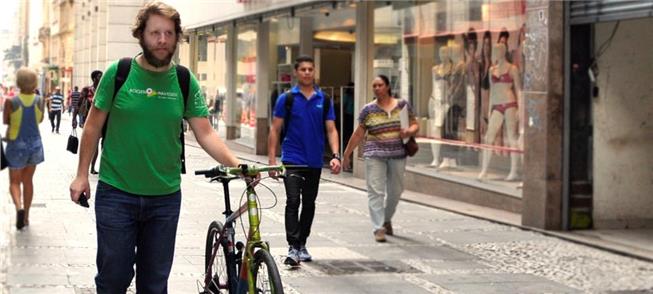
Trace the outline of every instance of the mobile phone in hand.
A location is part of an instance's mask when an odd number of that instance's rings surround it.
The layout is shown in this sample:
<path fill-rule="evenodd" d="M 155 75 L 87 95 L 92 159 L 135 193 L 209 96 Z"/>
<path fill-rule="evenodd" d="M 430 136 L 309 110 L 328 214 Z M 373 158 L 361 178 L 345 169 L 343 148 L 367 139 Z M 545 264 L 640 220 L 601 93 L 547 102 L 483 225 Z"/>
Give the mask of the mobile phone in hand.
<path fill-rule="evenodd" d="M 89 207 L 88 198 L 86 194 L 87 193 L 82 192 L 79 197 L 78 202 L 79 205 L 87 208 Z"/>

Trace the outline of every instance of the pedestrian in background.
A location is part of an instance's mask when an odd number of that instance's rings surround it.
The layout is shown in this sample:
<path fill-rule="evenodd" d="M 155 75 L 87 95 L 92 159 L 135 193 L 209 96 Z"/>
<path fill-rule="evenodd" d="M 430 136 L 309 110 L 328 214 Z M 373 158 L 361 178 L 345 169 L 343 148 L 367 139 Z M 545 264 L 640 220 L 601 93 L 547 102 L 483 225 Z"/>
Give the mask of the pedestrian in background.
<path fill-rule="evenodd" d="M 409 103 L 405 100 L 396 98 L 392 96 L 389 80 L 385 75 L 379 75 L 373 80 L 372 87 L 376 99 L 364 106 L 359 115 L 359 124 L 348 143 L 344 153 L 343 166 L 348 169 L 351 163 L 350 158 L 355 148 L 365 139 L 363 150 L 363 155 L 366 168 L 366 178 L 368 194 L 368 206 L 373 228 L 374 239 L 378 242 L 386 242 L 385 236 L 394 234 L 391 221 L 403 190 L 406 155 L 402 139 L 415 135 L 420 130 Z M 405 107 L 408 112 L 409 128 L 402 129 L 400 123 L 400 113 Z"/>
<path fill-rule="evenodd" d="M 338 135 L 335 125 L 335 113 L 333 103 L 314 83 L 315 71 L 313 58 L 306 56 L 299 56 L 294 64 L 295 74 L 299 83 L 289 91 L 279 96 L 276 102 L 273 119 L 268 140 L 268 156 L 270 165 L 276 165 L 276 147 L 279 143 L 279 134 L 283 127 L 286 135 L 281 143 L 281 159 L 284 165 L 305 165 L 309 167 L 302 170 L 288 171 L 289 175 L 284 180 L 287 198 L 286 202 L 285 215 L 286 238 L 289 245 L 288 255 L 284 263 L 295 267 L 302 261 L 311 261 L 312 257 L 306 248 L 307 238 L 309 237 L 315 212 L 315 201 L 317 196 L 323 163 L 325 133 L 332 152 L 330 163 L 331 172 L 337 175 L 340 171 L 340 160 Z M 286 99 L 292 99 L 292 104 L 288 110 Z M 271 172 L 270 176 L 275 177 L 277 173 Z M 328 111 L 325 118 L 324 111 L 327 107 Z"/>
<path fill-rule="evenodd" d="M 103 74 L 103 72 L 99 70 L 94 70 L 91 75 L 92 84 L 83 88 L 80 94 L 79 100 L 77 104 L 73 113 L 72 127 L 74 130 L 77 126 L 77 119 L 79 116 L 79 126 L 83 128 L 85 122 L 91 107 L 92 107 L 95 95 L 96 89 L 99 84 Z M 96 149 L 93 155 L 90 168 L 90 174 L 99 174 L 95 168 L 99 150 L 99 146 L 96 146 Z"/>
<path fill-rule="evenodd" d="M 36 165 L 44 161 L 44 151 L 38 125 L 43 120 L 44 108 L 44 102 L 42 98 L 34 93 L 38 80 L 36 72 L 26 68 L 20 68 L 16 74 L 16 83 L 20 90 L 20 94 L 5 101 L 3 116 L 3 121 L 7 126 L 7 144 L 5 153 L 9 168 L 9 189 L 16 211 L 16 228 L 20 230 L 29 223 L 29 214 L 33 196 L 33 176 L 35 172 Z"/>
<path fill-rule="evenodd" d="M 61 117 L 64 105 L 64 99 L 62 95 L 59 87 L 56 87 L 54 93 L 47 100 L 49 112 L 49 118 L 52 128 L 52 132 L 59 134 L 59 129 L 61 121 Z"/>
<path fill-rule="evenodd" d="M 76 128 L 78 124 L 82 129 L 84 127 L 85 121 L 92 105 L 95 94 L 96 89 L 99 83 L 103 73 L 99 70 L 94 70 L 91 74 L 92 85 L 84 87 L 81 91 L 79 100 L 74 110 L 73 116 L 72 127 Z M 79 116 L 79 125 L 77 119 Z"/>
<path fill-rule="evenodd" d="M 69 115 L 72 115 L 77 107 L 81 94 L 78 89 L 78 86 L 74 86 L 73 91 L 70 92 L 68 99 L 68 111 Z"/>
<path fill-rule="evenodd" d="M 161 2 L 148 2 L 138 13 L 131 35 L 138 39 L 143 52 L 130 60 L 128 73 L 124 82 L 114 95 L 114 87 L 120 62 L 114 62 L 106 70 L 100 82 L 83 131 L 77 175 L 70 187 L 71 201 L 78 202 L 81 197 L 90 197 L 88 170 L 92 155 L 97 146 L 103 126 L 107 124 L 95 201 L 97 240 L 97 274 L 95 278 L 97 293 L 126 293 L 136 271 L 136 293 L 167 293 L 167 282 L 173 261 L 176 235 L 181 203 L 180 176 L 182 165 L 180 159 L 182 148 L 180 138 L 182 118 L 187 119 L 198 143 L 211 157 L 227 166 L 237 166 L 239 162 L 211 127 L 207 117 L 209 113 L 197 79 L 186 69 L 171 62 L 182 35 L 180 15 L 174 8 Z M 184 104 L 185 100 L 177 73 L 187 77 L 188 101 Z"/>

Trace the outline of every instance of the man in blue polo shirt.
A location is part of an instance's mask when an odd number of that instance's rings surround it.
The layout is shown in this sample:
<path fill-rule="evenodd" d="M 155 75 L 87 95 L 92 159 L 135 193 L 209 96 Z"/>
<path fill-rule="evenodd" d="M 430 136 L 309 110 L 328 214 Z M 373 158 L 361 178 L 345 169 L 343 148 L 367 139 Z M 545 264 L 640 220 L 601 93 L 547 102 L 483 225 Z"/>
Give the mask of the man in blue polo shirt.
<path fill-rule="evenodd" d="M 289 245 L 288 256 L 284 263 L 293 266 L 299 265 L 300 261 L 311 261 L 312 259 L 306 248 L 306 242 L 310 232 L 315 212 L 315 205 L 323 163 L 324 143 L 325 131 L 332 154 L 330 162 L 330 169 L 333 174 L 338 174 L 341 167 L 338 142 L 338 135 L 335 125 L 335 112 L 332 100 L 325 99 L 325 94 L 314 84 L 314 60 L 307 56 L 301 56 L 296 59 L 294 67 L 298 83 L 290 91 L 279 96 L 276 102 L 273 119 L 268 140 L 268 156 L 270 165 L 276 165 L 276 147 L 279 142 L 279 132 L 284 127 L 285 135 L 281 144 L 281 159 L 283 164 L 298 165 L 307 165 L 309 168 L 298 171 L 289 171 L 288 177 L 284 178 L 284 183 L 287 196 L 285 212 L 285 224 L 287 241 Z M 293 100 L 289 114 L 286 114 L 286 98 L 291 95 Z M 329 107 L 325 118 L 324 107 Z M 289 123 L 284 126 L 284 121 L 287 117 Z M 275 177 L 277 173 L 271 172 L 270 176 Z M 300 202 L 302 207 L 301 214 L 299 210 Z M 299 176 L 289 176 L 293 173 Z M 323 105 L 328 101 L 330 105 Z"/>

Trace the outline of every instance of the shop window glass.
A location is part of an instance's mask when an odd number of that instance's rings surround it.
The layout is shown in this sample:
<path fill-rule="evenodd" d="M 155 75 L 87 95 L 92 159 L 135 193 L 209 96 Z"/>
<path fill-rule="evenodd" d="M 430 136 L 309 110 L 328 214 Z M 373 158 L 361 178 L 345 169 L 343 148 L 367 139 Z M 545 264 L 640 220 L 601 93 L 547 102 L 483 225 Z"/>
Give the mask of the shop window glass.
<path fill-rule="evenodd" d="M 208 36 L 206 35 L 199 35 L 198 38 L 198 61 L 207 61 L 208 41 Z"/>
<path fill-rule="evenodd" d="M 219 135 L 224 138 L 226 137 L 226 130 L 224 113 L 226 97 L 226 48 L 227 36 L 226 29 L 219 28 L 209 33 L 200 36 L 198 44 L 199 57 L 204 55 L 204 59 L 199 58 L 197 64 L 197 75 L 200 86 L 204 93 L 210 113 L 209 119 L 212 126 L 217 130 Z"/>
<path fill-rule="evenodd" d="M 256 64 L 257 60 L 256 55 L 257 37 L 256 26 L 248 24 L 239 24 L 237 27 L 236 57 L 237 63 L 236 86 L 236 102 L 237 108 L 236 115 L 240 115 L 240 142 L 249 146 L 254 146 L 255 142 L 256 112 L 256 101 L 257 97 L 256 88 Z"/>
<path fill-rule="evenodd" d="M 295 84 L 296 80 L 293 72 L 294 68 L 294 60 L 299 56 L 300 23 L 300 19 L 296 17 L 285 16 L 283 17 L 275 17 L 270 22 L 271 41 L 270 44 L 271 48 L 270 63 L 275 65 L 272 76 L 271 74 L 270 102 L 268 110 L 268 117 L 271 121 L 273 110 L 277 99 L 280 94 L 288 90 Z"/>
<path fill-rule="evenodd" d="M 416 2 L 411 5 L 396 5 L 394 0 L 374 9 L 375 54 L 373 62 L 374 73 L 389 76 L 394 94 L 411 102 L 420 124 L 419 142 L 420 152 L 408 160 L 409 168 L 423 174 L 471 184 L 520 197 L 523 153 L 524 105 L 521 92 L 524 67 L 522 47 L 525 39 L 525 0 L 468 1 L 444 0 L 427 2 Z"/>

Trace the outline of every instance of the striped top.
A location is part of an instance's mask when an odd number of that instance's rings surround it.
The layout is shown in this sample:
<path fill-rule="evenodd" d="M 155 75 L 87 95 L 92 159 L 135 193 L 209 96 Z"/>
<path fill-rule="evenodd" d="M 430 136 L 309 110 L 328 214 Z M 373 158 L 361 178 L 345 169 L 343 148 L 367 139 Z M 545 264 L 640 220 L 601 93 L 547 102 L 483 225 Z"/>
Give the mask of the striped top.
<path fill-rule="evenodd" d="M 79 101 L 81 94 L 79 91 L 72 91 L 70 95 L 71 99 L 70 104 L 70 106 L 76 107 Z"/>
<path fill-rule="evenodd" d="M 50 99 L 51 99 L 50 107 L 50 111 L 55 111 L 62 110 L 63 106 L 64 100 L 63 96 L 60 94 L 53 94 Z"/>
<path fill-rule="evenodd" d="M 415 120 L 411 105 L 404 99 L 398 101 L 397 106 L 389 113 L 384 110 L 374 101 L 364 106 L 359 116 L 359 123 L 364 126 L 366 133 L 366 138 L 363 150 L 363 156 L 366 158 L 403 158 L 406 156 L 402 141 L 400 137 L 400 112 L 403 107 L 408 107 L 409 121 Z"/>

